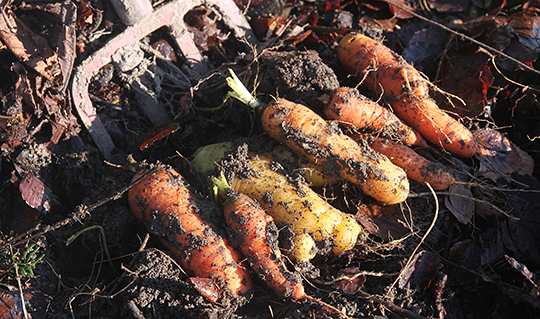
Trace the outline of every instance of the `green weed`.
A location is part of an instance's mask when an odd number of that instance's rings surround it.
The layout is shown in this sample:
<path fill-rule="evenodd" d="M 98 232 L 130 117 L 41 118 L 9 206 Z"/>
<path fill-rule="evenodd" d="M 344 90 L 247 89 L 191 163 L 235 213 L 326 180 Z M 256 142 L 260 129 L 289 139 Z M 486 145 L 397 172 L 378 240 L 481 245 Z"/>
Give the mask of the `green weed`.
<path fill-rule="evenodd" d="M 0 254 L 0 276 L 6 276 L 9 278 L 16 278 L 15 264 L 18 268 L 18 272 L 20 276 L 30 278 L 34 277 L 34 270 L 37 264 L 44 258 L 45 254 L 37 254 L 40 248 L 35 243 L 22 250 L 18 248 Z"/>

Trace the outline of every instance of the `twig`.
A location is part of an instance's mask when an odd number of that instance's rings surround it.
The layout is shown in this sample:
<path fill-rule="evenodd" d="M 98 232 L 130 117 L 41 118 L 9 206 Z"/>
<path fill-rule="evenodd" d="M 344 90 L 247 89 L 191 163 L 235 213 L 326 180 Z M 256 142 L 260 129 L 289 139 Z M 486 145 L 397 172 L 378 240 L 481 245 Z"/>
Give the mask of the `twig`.
<path fill-rule="evenodd" d="M 435 192 L 429 183 L 426 182 L 426 184 L 430 190 L 435 200 L 435 213 L 431 224 L 428 229 L 422 237 L 420 241 L 416 246 L 410 256 L 405 265 L 398 276 L 388 289 L 383 299 L 386 299 L 388 295 L 395 285 L 400 279 L 403 274 L 411 262 L 420 246 L 425 240 L 435 225 L 438 218 L 439 208 L 439 203 Z"/>
<path fill-rule="evenodd" d="M 17 261 L 13 260 L 17 282 L 21 300 L 21 306 L 23 314 L 25 319 L 28 319 L 28 313 L 26 309 L 26 304 L 24 296 L 24 294 L 22 286 L 18 269 L 18 265 Z M 9 246 L 11 256 L 13 256 L 12 246 Z"/>
<path fill-rule="evenodd" d="M 398 306 L 393 303 L 370 294 L 360 290 L 357 292 L 361 298 L 368 300 L 383 306 L 384 307 L 403 316 L 408 318 L 419 319 L 427 319 L 426 317 L 422 316 L 404 308 Z"/>
<path fill-rule="evenodd" d="M 48 225 L 40 229 L 41 224 L 24 233 L 13 238 L 3 244 L 0 248 L 0 254 L 10 249 L 10 246 L 16 247 L 39 237 L 43 236 L 49 232 L 53 231 L 73 222 L 82 220 L 94 210 L 107 203 L 121 198 L 123 194 L 130 190 L 134 185 L 148 174 L 153 173 L 153 168 L 136 180 L 131 182 L 131 184 L 123 188 L 115 194 L 99 201 L 89 206 L 82 204 L 76 207 L 75 211 L 68 217 L 60 221 L 53 225 Z M 31 234 L 36 231 L 37 233 Z"/>
<path fill-rule="evenodd" d="M 493 52 L 503 57 L 508 59 L 522 67 L 524 69 L 535 73 L 540 75 L 540 71 L 533 68 L 503 52 L 479 41 L 473 38 L 456 31 L 440 23 L 434 21 L 405 8 L 404 7 L 389 0 L 380 0 L 386 3 L 396 7 L 410 14 L 415 17 L 434 25 L 442 29 L 480 46 L 481 47 L 491 52 Z"/>

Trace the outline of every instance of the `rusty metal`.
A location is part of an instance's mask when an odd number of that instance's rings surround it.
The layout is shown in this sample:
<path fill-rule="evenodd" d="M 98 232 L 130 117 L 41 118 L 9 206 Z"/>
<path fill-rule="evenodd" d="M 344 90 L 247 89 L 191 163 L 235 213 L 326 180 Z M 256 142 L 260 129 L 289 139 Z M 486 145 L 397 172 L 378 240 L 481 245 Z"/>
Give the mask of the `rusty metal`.
<path fill-rule="evenodd" d="M 249 43 L 255 45 L 257 41 L 254 34 L 245 18 L 232 0 L 176 0 L 160 6 L 154 10 L 148 12 L 149 0 L 115 0 L 115 5 L 122 20 L 128 25 L 124 31 L 109 41 L 100 49 L 91 55 L 77 67 L 72 80 L 72 97 L 74 105 L 82 122 L 89 132 L 104 158 L 109 159 L 115 147 L 112 140 L 106 131 L 90 100 L 88 89 L 91 78 L 96 73 L 105 65 L 111 62 L 111 58 L 119 49 L 136 43 L 151 33 L 164 26 L 168 27 L 170 35 L 174 38 L 177 45 L 186 60 L 192 82 L 200 79 L 208 70 L 204 59 L 196 46 L 184 20 L 184 15 L 195 6 L 204 5 L 219 12 L 223 21 L 234 33 L 237 38 L 243 38 Z"/>

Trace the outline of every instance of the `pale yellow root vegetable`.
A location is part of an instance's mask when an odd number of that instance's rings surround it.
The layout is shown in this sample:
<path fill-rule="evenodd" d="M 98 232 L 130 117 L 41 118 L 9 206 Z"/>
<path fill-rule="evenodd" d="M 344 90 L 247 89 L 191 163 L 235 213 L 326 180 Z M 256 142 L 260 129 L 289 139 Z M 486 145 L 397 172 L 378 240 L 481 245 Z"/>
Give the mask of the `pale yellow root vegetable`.
<path fill-rule="evenodd" d="M 270 136 L 289 147 L 295 153 L 323 166 L 326 172 L 333 174 L 339 174 L 343 179 L 359 186 L 364 193 L 385 204 L 396 204 L 406 200 L 409 193 L 409 183 L 404 170 L 395 165 L 385 156 L 374 151 L 366 144 L 361 144 L 342 133 L 338 127 L 334 127 L 320 116 L 307 107 L 284 99 L 280 99 L 267 105 L 261 117 L 263 127 Z"/>
<path fill-rule="evenodd" d="M 272 169 L 276 163 L 269 157 L 264 155 L 256 156 L 252 154 L 248 155 L 246 150 L 220 163 L 227 174 L 227 179 L 231 188 L 258 201 L 262 208 L 272 217 L 279 228 L 288 227 L 294 235 L 293 241 L 294 245 L 288 253 L 289 257 L 296 262 L 303 262 L 308 261 L 316 255 L 336 255 L 351 249 L 355 246 L 359 235 L 363 229 L 352 216 L 340 211 L 332 206 L 302 181 L 291 183 L 288 176 L 276 169 Z M 213 156 L 203 148 L 196 153 L 192 163 L 199 163 L 198 157 L 214 158 L 216 163 L 223 155 Z M 203 167 L 198 169 L 203 172 L 208 170 Z"/>

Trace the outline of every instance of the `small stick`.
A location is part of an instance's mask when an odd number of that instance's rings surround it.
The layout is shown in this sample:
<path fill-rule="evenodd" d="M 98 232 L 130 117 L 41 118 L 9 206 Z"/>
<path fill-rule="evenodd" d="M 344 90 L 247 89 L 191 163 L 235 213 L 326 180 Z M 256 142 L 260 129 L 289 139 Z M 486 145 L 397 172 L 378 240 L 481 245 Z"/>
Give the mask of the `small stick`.
<path fill-rule="evenodd" d="M 480 46 L 481 47 L 491 52 L 493 52 L 503 57 L 508 59 L 517 64 L 523 68 L 527 70 L 535 73 L 540 75 L 540 71 L 537 70 L 531 67 L 503 52 L 492 47 L 477 40 L 473 38 L 456 31 L 444 25 L 422 16 L 397 4 L 390 0 L 380 0 L 386 3 L 396 7 L 414 16 L 415 17 L 434 25 L 442 29 Z"/>
<path fill-rule="evenodd" d="M 26 304 L 25 300 L 22 286 L 18 269 L 18 265 L 16 261 L 14 260 L 13 260 L 14 264 L 15 271 L 19 292 L 20 294 L 22 311 L 25 319 L 29 319 L 28 313 L 26 309 Z M 12 246 L 10 245 L 9 247 L 12 258 L 14 259 L 13 255 Z"/>
<path fill-rule="evenodd" d="M 431 224 L 428 229 L 422 237 L 420 241 L 416 246 L 410 256 L 405 265 L 398 276 L 389 288 L 383 299 L 386 299 L 388 295 L 395 285 L 400 279 L 404 272 L 407 268 L 411 262 L 420 246 L 425 240 L 435 225 L 438 218 L 439 208 L 439 203 L 435 192 L 429 183 L 426 183 L 432 194 L 435 200 L 435 213 Z"/>
<path fill-rule="evenodd" d="M 358 292 L 361 298 L 369 300 L 381 305 L 382 306 L 388 309 L 408 318 L 417 319 L 427 319 L 426 317 L 422 316 L 404 308 L 398 306 L 393 303 L 367 293 L 361 290 L 358 291 Z"/>

